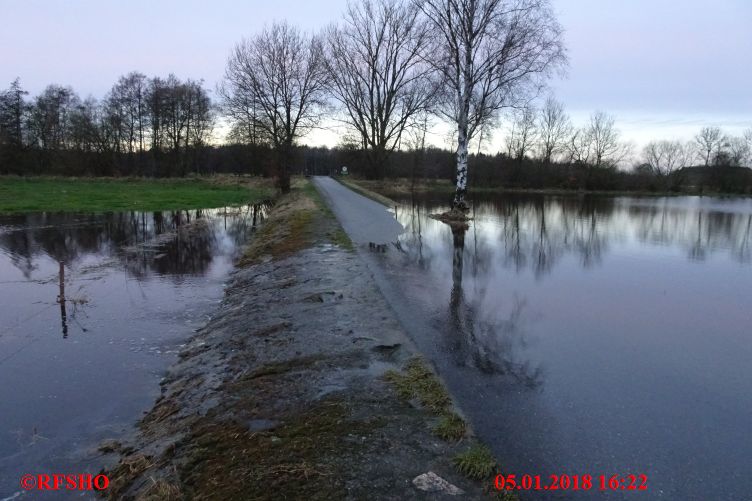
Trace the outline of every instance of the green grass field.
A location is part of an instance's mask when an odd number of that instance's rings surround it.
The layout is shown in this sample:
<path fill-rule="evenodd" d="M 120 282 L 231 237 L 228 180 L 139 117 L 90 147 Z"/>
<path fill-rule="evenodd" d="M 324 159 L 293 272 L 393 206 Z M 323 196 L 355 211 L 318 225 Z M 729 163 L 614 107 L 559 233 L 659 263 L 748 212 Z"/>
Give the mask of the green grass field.
<path fill-rule="evenodd" d="M 0 177 L 0 213 L 47 211 L 66 211 L 99 212 L 131 210 L 147 211 L 181 209 L 210 208 L 241 205 L 270 198 L 274 192 L 269 185 L 260 181 L 222 178 L 218 180 L 182 179 L 93 179 Z"/>

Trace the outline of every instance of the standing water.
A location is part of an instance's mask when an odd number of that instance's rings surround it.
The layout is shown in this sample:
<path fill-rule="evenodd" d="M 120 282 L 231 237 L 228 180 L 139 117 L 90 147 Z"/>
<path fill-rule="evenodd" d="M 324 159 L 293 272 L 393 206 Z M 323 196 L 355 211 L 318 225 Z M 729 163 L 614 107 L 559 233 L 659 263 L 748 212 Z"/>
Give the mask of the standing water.
<path fill-rule="evenodd" d="M 404 199 L 395 216 L 407 228 L 393 252 L 372 256 L 392 287 L 392 303 L 408 326 L 420 349 L 434 361 L 483 439 L 490 443 L 506 473 L 541 475 L 547 483 L 550 475 L 646 475 L 648 491 L 591 493 L 594 497 L 654 499 L 749 499 L 752 488 L 752 435 L 749 430 L 752 413 L 752 203 L 749 199 L 563 197 L 507 195 L 475 199 L 469 229 L 454 229 L 427 216 L 449 208 L 430 199 Z M 419 310 L 426 313 L 422 321 L 411 321 Z M 530 493 L 531 500 L 543 497 L 542 493 Z M 563 497 L 584 495 L 570 491 Z"/>
<path fill-rule="evenodd" d="M 23 474 L 97 473 L 107 460 L 97 449 L 101 440 L 122 437 L 159 395 L 159 381 L 185 340 L 206 321 L 222 297 L 223 284 L 243 244 L 264 216 L 263 205 L 238 208 L 147 213 L 129 212 L 96 215 L 84 214 L 39 214 L 0 216 L 0 417 L 0 499 L 22 496 L 18 481 Z"/>

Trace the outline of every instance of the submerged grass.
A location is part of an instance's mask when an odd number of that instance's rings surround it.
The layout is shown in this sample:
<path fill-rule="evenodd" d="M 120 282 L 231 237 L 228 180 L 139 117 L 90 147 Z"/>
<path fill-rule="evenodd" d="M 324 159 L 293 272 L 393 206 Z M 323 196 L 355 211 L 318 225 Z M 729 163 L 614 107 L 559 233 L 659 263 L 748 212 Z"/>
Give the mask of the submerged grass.
<path fill-rule="evenodd" d="M 28 178 L 12 176 L 0 177 L 0 213 L 44 211 L 64 211 L 101 212 L 127 210 L 149 211 L 179 209 L 211 208 L 240 205 L 258 202 L 271 197 L 273 190 L 270 184 L 264 180 L 223 176 L 215 178 L 178 179 L 106 178 L 70 178 L 38 177 Z"/>

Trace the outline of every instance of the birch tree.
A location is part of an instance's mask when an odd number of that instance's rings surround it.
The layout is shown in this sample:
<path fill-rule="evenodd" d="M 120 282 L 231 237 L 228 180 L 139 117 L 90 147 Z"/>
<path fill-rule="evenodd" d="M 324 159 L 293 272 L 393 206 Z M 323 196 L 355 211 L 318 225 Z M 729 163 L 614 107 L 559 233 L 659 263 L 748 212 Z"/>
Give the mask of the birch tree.
<path fill-rule="evenodd" d="M 468 143 L 484 124 L 494 119 L 502 108 L 515 105 L 526 100 L 527 95 L 538 90 L 553 70 L 563 65 L 566 61 L 561 28 L 554 15 L 549 0 L 416 0 L 433 27 L 436 36 L 435 43 L 427 57 L 443 78 L 443 99 L 439 100 L 439 110 L 457 129 L 457 156 L 456 185 L 453 208 L 460 210 L 468 209 L 465 200 L 468 172 Z"/>
<path fill-rule="evenodd" d="M 429 42 L 429 25 L 420 15 L 420 9 L 414 3 L 404 3 L 397 0 L 363 0 L 350 3 L 341 23 L 330 28 L 326 35 L 326 61 L 332 95 L 342 108 L 345 122 L 354 129 L 365 151 L 368 164 L 367 177 L 381 179 L 388 156 L 398 147 L 406 129 L 414 125 L 417 117 L 430 103 L 435 88 L 430 79 L 432 67 L 424 62 L 423 54 Z"/>
<path fill-rule="evenodd" d="M 265 29 L 255 37 L 238 43 L 229 57 L 225 73 L 224 95 L 249 108 L 249 113 L 235 115 L 253 123 L 245 129 L 259 131 L 274 146 L 278 186 L 284 194 L 290 190 L 290 169 L 293 147 L 296 140 L 307 133 L 319 123 L 324 105 L 327 77 L 320 40 L 302 33 L 299 29 L 285 23 L 277 23 Z"/>

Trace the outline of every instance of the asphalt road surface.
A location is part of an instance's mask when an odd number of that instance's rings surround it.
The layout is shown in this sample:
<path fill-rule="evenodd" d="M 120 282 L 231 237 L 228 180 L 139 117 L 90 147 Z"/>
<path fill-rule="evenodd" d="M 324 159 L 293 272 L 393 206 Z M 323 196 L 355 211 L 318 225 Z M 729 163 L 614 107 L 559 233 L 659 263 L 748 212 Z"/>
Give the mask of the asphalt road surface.
<path fill-rule="evenodd" d="M 344 229 L 356 245 L 372 243 L 377 244 L 387 244 L 395 241 L 404 228 L 388 210 L 382 205 L 349 189 L 330 177 L 316 176 L 312 180 L 335 214 Z"/>

